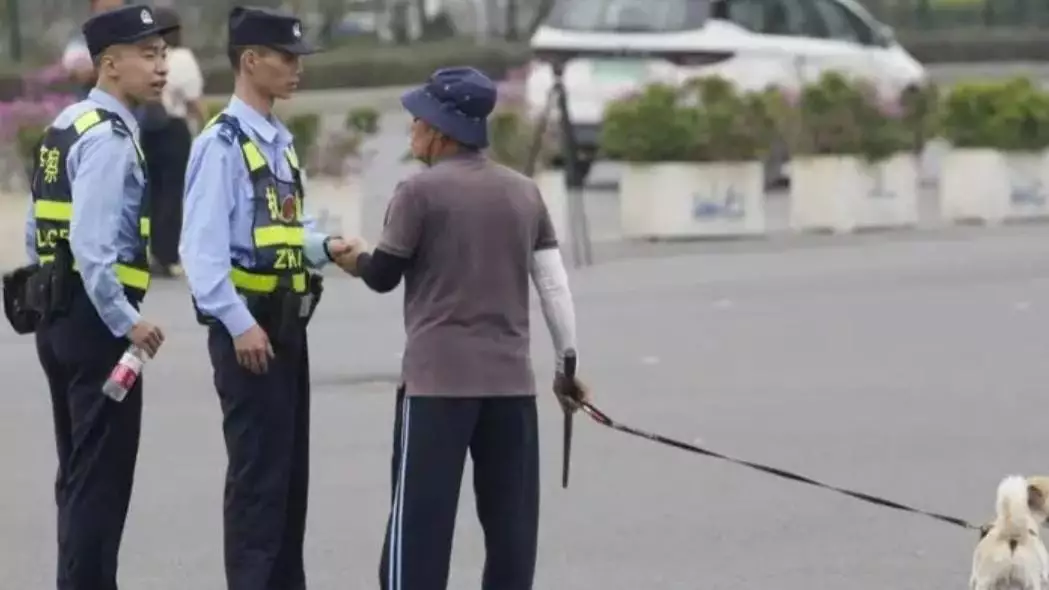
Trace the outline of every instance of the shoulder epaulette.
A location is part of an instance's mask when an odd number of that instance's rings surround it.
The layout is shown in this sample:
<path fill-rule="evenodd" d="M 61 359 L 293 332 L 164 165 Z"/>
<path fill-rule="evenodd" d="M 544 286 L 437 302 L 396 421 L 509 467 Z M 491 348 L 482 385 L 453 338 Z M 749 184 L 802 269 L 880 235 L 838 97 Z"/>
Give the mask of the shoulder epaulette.
<path fill-rule="evenodd" d="M 107 118 L 110 122 L 114 133 L 124 137 L 129 137 L 132 135 L 131 131 L 124 122 L 124 121 L 117 116 Z"/>
<path fill-rule="evenodd" d="M 233 144 L 237 142 L 238 128 L 238 123 L 235 118 L 225 113 L 221 113 L 211 119 L 204 128 L 206 129 L 215 126 L 217 127 L 216 134 L 221 140 L 228 144 Z"/>

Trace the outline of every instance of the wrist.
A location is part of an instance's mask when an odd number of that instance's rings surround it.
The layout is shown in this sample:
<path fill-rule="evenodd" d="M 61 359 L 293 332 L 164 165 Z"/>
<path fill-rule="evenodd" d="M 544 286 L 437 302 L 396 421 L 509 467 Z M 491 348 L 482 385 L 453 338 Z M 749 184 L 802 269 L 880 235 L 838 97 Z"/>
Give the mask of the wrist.
<path fill-rule="evenodd" d="M 324 253 L 328 260 L 335 263 L 335 259 L 332 254 L 330 248 L 330 243 L 334 240 L 342 240 L 341 236 L 330 236 L 325 238 L 322 244 Z"/>

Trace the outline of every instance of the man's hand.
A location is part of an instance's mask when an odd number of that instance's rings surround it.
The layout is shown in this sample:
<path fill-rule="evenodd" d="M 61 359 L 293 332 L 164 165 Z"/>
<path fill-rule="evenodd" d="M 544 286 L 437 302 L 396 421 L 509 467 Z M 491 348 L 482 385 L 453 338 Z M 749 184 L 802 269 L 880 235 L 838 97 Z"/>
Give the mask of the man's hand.
<path fill-rule="evenodd" d="M 151 358 L 155 356 L 164 340 L 164 336 L 161 330 L 156 326 L 143 320 L 138 321 L 127 335 L 130 341 L 148 354 Z"/>
<path fill-rule="evenodd" d="M 266 333 L 261 327 L 255 325 L 233 340 L 238 363 L 246 369 L 256 374 L 265 374 L 268 370 L 268 362 L 276 356 Z"/>
<path fill-rule="evenodd" d="M 337 265 L 349 274 L 355 277 L 359 277 L 360 275 L 357 263 L 359 255 L 369 249 L 368 243 L 361 238 L 350 238 L 352 239 L 342 241 L 341 248 L 337 253 L 335 248 L 329 245 L 329 249 Z"/>
<path fill-rule="evenodd" d="M 565 412 L 574 412 L 578 410 L 581 402 L 590 402 L 591 397 L 589 389 L 583 382 L 576 378 L 570 380 L 562 373 L 556 373 L 553 386 L 553 390 Z"/>

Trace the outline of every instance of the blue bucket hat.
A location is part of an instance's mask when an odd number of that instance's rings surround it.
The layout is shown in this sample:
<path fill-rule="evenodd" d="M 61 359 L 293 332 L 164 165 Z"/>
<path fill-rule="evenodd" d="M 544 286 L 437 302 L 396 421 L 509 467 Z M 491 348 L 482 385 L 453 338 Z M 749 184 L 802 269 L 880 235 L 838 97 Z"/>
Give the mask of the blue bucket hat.
<path fill-rule="evenodd" d="M 402 95 L 401 102 L 405 109 L 414 116 L 424 121 L 445 135 L 465 145 L 481 149 L 488 147 L 487 118 L 494 108 L 497 100 L 497 89 L 492 80 L 472 67 L 452 67 L 437 70 L 422 87 L 411 90 Z"/>

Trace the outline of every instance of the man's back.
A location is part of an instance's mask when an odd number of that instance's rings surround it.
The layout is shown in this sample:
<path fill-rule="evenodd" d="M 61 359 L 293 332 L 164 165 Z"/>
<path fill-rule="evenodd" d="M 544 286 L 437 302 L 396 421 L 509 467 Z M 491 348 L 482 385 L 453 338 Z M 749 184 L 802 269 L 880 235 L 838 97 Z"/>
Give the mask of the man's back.
<path fill-rule="evenodd" d="M 404 224 L 419 223 L 418 229 L 390 227 L 380 247 L 396 254 L 405 252 L 395 237 L 417 230 L 413 261 L 405 276 L 405 322 L 408 339 L 404 363 L 404 377 L 411 395 L 470 396 L 534 395 L 534 383 L 529 356 L 529 272 L 533 250 L 556 243 L 540 194 L 532 180 L 472 152 L 443 160 L 402 185 L 395 205 L 412 212 L 394 217 Z"/>

